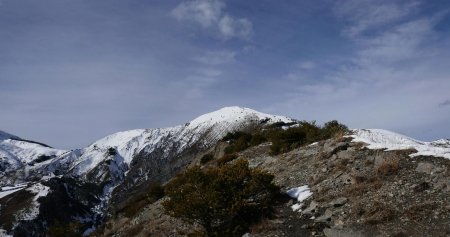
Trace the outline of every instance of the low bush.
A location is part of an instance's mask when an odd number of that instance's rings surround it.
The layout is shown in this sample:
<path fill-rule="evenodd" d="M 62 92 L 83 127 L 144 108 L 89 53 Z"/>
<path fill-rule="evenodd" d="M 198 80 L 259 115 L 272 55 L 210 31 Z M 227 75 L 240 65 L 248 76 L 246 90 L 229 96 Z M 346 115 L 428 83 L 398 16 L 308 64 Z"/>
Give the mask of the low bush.
<path fill-rule="evenodd" d="M 322 140 L 344 135 L 348 130 L 346 126 L 337 122 L 336 119 L 332 121 L 328 122 L 322 127 L 316 125 L 315 121 L 310 122 L 304 121 L 298 122 L 298 126 L 293 126 L 286 129 L 277 128 L 271 129 L 266 130 L 264 134 L 267 139 L 272 142 L 271 151 L 273 155 L 286 152 L 305 144 L 308 144 Z"/>
<path fill-rule="evenodd" d="M 221 158 L 217 160 L 217 164 L 219 165 L 223 165 L 233 160 L 237 159 L 237 155 L 235 154 L 225 154 L 225 155 L 221 157 Z"/>
<path fill-rule="evenodd" d="M 205 235 L 209 237 L 214 236 L 242 236 L 248 229 L 250 225 L 271 214 L 274 201 L 276 196 L 279 192 L 279 188 L 272 183 L 274 176 L 258 169 L 250 169 L 246 161 L 240 160 L 232 164 L 228 164 L 203 170 L 197 166 L 189 169 L 184 173 L 176 177 L 166 185 L 166 193 L 169 198 L 162 203 L 167 214 L 179 218 L 191 224 L 198 224 L 203 227 Z"/>
<path fill-rule="evenodd" d="M 210 154 L 207 154 L 203 155 L 201 159 L 200 158 L 200 162 L 202 165 L 205 164 L 210 161 L 214 158 L 214 155 L 209 153 Z"/>
<path fill-rule="evenodd" d="M 244 150 L 252 146 L 255 146 L 267 141 L 271 141 L 271 154 L 275 155 L 286 152 L 303 145 L 308 144 L 322 140 L 339 137 L 348 132 L 348 127 L 332 119 L 332 121 L 325 123 L 323 127 L 316 125 L 315 121 L 310 122 L 302 121 L 295 123 L 289 123 L 279 122 L 267 126 L 260 132 L 253 134 L 251 134 L 240 132 L 229 133 L 221 140 L 229 142 L 229 146 L 225 148 L 224 152 L 227 154 L 233 154 Z"/>

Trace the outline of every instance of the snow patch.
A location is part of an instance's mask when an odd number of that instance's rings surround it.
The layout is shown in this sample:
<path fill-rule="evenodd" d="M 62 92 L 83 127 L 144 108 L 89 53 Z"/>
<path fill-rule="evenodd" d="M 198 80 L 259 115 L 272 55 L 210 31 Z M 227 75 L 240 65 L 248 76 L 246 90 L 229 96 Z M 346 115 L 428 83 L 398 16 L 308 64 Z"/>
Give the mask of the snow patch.
<path fill-rule="evenodd" d="M 354 142 L 362 142 L 368 144 L 367 148 L 372 149 L 402 150 L 411 149 L 417 150 L 417 152 L 410 155 L 411 157 L 420 156 L 429 156 L 442 157 L 450 159 L 450 140 L 446 139 L 441 139 L 436 141 L 430 142 L 425 142 L 414 139 L 400 134 L 385 130 L 381 129 L 352 129 L 353 134 L 348 137 L 352 137 Z"/>
<path fill-rule="evenodd" d="M 311 196 L 312 194 L 308 185 L 304 185 L 296 188 L 292 188 L 287 191 L 287 194 L 292 198 L 297 199 L 298 202 L 302 202 Z"/>
<path fill-rule="evenodd" d="M 20 184 L 13 186 L 5 186 L 0 188 L 0 198 L 2 198 L 16 192 L 21 190 L 24 189 L 27 185 L 27 183 L 22 183 L 24 184 Z"/>
<path fill-rule="evenodd" d="M 304 201 L 310 197 L 311 197 L 313 193 L 311 192 L 309 187 L 307 186 L 309 185 L 306 185 L 295 188 L 292 188 L 287 191 L 286 193 L 292 198 L 296 199 L 299 202 L 291 206 L 291 208 L 294 212 L 297 211 L 301 211 L 301 209 L 303 206 L 303 201 Z"/>
<path fill-rule="evenodd" d="M 19 212 L 16 217 L 17 220 L 32 220 L 36 218 L 38 216 L 39 212 L 39 207 L 40 205 L 38 201 L 38 198 L 47 196 L 47 195 L 49 191 L 49 187 L 46 186 L 39 183 L 38 182 L 25 190 L 29 191 L 35 195 L 29 208 L 27 208 Z"/>
<path fill-rule="evenodd" d="M 8 235 L 6 230 L 0 228 L 0 237 L 14 237 L 12 235 Z"/>

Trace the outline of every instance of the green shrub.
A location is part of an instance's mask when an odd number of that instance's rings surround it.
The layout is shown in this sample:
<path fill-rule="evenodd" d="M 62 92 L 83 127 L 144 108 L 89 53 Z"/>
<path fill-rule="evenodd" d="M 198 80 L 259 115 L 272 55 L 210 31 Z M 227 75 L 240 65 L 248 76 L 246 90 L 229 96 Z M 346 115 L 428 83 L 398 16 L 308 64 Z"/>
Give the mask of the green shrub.
<path fill-rule="evenodd" d="M 237 159 L 237 155 L 235 154 L 225 154 L 225 155 L 221 157 L 221 158 L 217 160 L 218 165 L 223 165 L 233 160 Z"/>
<path fill-rule="evenodd" d="M 233 133 L 229 133 L 221 140 L 229 142 L 229 146 L 225 148 L 224 152 L 227 154 L 230 154 L 242 151 L 250 147 L 250 142 L 252 138 L 252 135 L 246 133 L 240 132 L 237 132 Z"/>
<path fill-rule="evenodd" d="M 207 154 L 203 155 L 201 159 L 200 158 L 200 162 L 202 165 L 205 164 L 210 161 L 214 158 L 214 155 L 209 153 L 210 154 Z"/>
<path fill-rule="evenodd" d="M 322 140 L 344 135 L 348 130 L 346 126 L 334 120 L 329 122 L 325 123 L 324 127 L 317 126 L 315 121 L 309 122 L 305 121 L 297 122 L 298 126 L 293 126 L 286 129 L 274 128 L 266 130 L 263 134 L 265 138 L 272 142 L 271 149 L 271 154 L 275 155 L 281 153 L 289 151 L 302 145 L 308 144 Z"/>
<path fill-rule="evenodd" d="M 257 169 L 250 169 L 247 162 L 241 160 L 233 164 L 229 164 L 204 170 L 197 166 L 189 169 L 183 174 L 176 177 L 166 185 L 166 193 L 169 199 L 163 202 L 164 209 L 169 215 L 179 218 L 189 223 L 194 223 L 202 226 L 206 236 L 242 236 L 251 224 L 257 222 L 262 217 L 271 213 L 272 209 L 272 204 L 276 196 L 279 192 L 279 188 L 272 183 L 274 176 Z"/>
<path fill-rule="evenodd" d="M 346 125 L 342 124 L 335 120 L 333 120 L 324 124 L 323 131 L 323 138 L 326 139 L 338 136 L 341 136 L 348 132 L 348 128 Z"/>
<path fill-rule="evenodd" d="M 262 134 L 258 133 L 254 135 L 253 135 L 250 141 L 250 146 L 256 146 L 262 143 L 267 141 L 267 138 Z"/>

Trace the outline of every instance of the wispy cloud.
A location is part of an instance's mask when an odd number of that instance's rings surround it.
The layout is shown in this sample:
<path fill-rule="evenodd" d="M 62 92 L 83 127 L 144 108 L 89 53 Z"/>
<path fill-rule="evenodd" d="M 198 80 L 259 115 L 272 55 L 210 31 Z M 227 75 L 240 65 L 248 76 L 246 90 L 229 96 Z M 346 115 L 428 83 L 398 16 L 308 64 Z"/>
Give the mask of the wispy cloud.
<path fill-rule="evenodd" d="M 307 71 L 301 67 L 308 68 L 308 64 L 292 69 L 287 75 L 287 79 L 296 79 L 297 86 L 289 85 L 291 91 L 285 95 L 288 102 L 278 106 L 287 106 L 291 108 L 302 106 L 306 108 L 307 116 L 344 118 L 354 126 L 373 126 L 387 128 L 401 128 L 419 126 L 419 123 L 432 123 L 445 117 L 450 118 L 448 114 L 436 111 L 436 102 L 441 107 L 450 104 L 448 100 L 440 103 L 435 101 L 443 101 L 447 95 L 445 91 L 450 89 L 450 82 L 448 78 L 448 70 L 440 63 L 450 60 L 450 53 L 441 42 L 445 42 L 434 28 L 442 18 L 442 13 L 436 13 L 432 15 L 417 15 L 417 8 L 420 2 L 390 1 L 361 1 L 351 0 L 339 1 L 336 5 L 335 13 L 340 20 L 345 23 L 341 33 L 354 47 L 353 52 L 337 61 L 317 78 L 310 80 Z M 315 105 L 319 109 L 311 108 L 311 104 Z M 418 111 L 422 111 L 421 115 L 416 115 Z M 366 111 L 363 115 L 360 111 Z"/>
<path fill-rule="evenodd" d="M 236 52 L 232 51 L 224 50 L 221 50 L 217 51 L 208 51 L 201 55 L 193 57 L 193 60 L 200 63 L 210 65 L 220 65 L 229 63 L 234 61 L 235 60 Z"/>
<path fill-rule="evenodd" d="M 354 37 L 360 35 L 369 30 L 373 30 L 378 27 L 382 27 L 399 20 L 415 11 L 420 4 L 418 1 L 410 1 L 402 3 L 400 1 L 368 0 L 345 0 L 336 2 L 335 11 L 339 17 L 343 18 L 348 24 L 344 29 L 342 33 L 350 37 Z"/>
<path fill-rule="evenodd" d="M 215 31 L 222 38 L 226 40 L 233 38 L 238 38 L 247 40 L 252 36 L 253 28 L 251 21 L 245 18 L 238 18 L 231 16 L 225 12 L 225 3 L 220 0 L 192 0 L 183 2 L 173 9 L 171 13 L 172 16 L 181 21 L 189 21 L 194 22 L 206 29 L 209 29 Z"/>

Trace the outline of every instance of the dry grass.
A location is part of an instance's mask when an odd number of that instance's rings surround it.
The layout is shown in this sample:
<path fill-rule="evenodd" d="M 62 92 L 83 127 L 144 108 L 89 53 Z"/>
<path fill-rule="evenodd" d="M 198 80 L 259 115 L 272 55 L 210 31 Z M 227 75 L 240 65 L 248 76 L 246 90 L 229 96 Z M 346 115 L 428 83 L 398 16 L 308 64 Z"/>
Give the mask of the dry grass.
<path fill-rule="evenodd" d="M 412 220 L 416 221 L 420 221 L 427 217 L 428 215 L 432 213 L 432 212 L 437 206 L 437 204 L 432 202 L 427 202 L 419 204 L 414 204 L 408 207 L 405 211 L 407 217 Z"/>
<path fill-rule="evenodd" d="M 393 158 L 388 158 L 390 159 L 385 159 L 379 164 L 375 167 L 375 171 L 378 175 L 383 176 L 385 176 L 392 175 L 397 173 L 399 169 L 399 162 L 398 160 Z"/>
<path fill-rule="evenodd" d="M 352 207 L 351 212 L 356 218 L 362 218 L 362 222 L 364 223 L 373 225 L 385 222 L 390 221 L 395 218 L 396 214 L 393 208 L 383 203 L 383 202 L 376 201 L 373 203 L 360 203 L 356 204 Z"/>
<path fill-rule="evenodd" d="M 392 220 L 395 216 L 395 212 L 394 209 L 385 204 L 381 202 L 375 202 L 373 206 L 370 207 L 367 211 L 366 216 L 367 216 L 364 221 L 365 223 L 370 224 L 376 224 L 381 223 Z"/>
<path fill-rule="evenodd" d="M 376 177 L 372 177 L 370 178 L 365 180 L 359 183 L 352 184 L 352 185 L 348 187 L 344 190 L 345 194 L 349 197 L 354 197 L 361 196 L 365 194 L 370 191 L 376 190 L 382 187 L 383 183 Z"/>
<path fill-rule="evenodd" d="M 341 171 L 343 172 L 347 170 L 347 165 L 349 162 L 349 160 L 347 159 L 339 159 L 341 160 L 337 161 L 335 166 L 334 167 L 334 171 L 337 172 Z"/>

